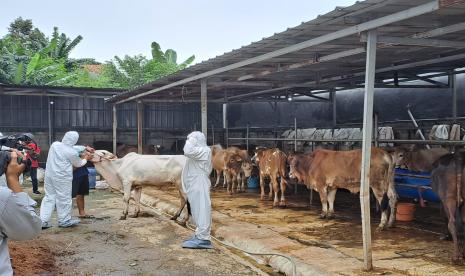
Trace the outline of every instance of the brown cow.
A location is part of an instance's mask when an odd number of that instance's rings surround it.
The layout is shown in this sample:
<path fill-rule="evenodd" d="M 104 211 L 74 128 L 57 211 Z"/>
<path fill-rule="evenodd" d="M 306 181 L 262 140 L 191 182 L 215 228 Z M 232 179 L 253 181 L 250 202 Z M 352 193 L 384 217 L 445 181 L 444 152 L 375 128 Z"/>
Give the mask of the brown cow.
<path fill-rule="evenodd" d="M 117 146 L 117 149 L 116 154 L 118 158 L 122 158 L 126 155 L 131 152 L 138 153 L 138 146 L 136 145 L 131 145 L 121 144 Z M 155 155 L 159 154 L 158 151 L 160 146 L 158 145 L 143 145 L 142 150 L 142 154 Z"/>
<path fill-rule="evenodd" d="M 465 196 L 465 180 L 463 179 L 465 163 L 465 152 L 457 152 L 453 154 L 448 154 L 442 157 L 434 163 L 432 172 L 431 173 L 431 186 L 433 190 L 440 198 L 448 220 L 448 228 L 453 240 L 453 249 L 452 262 L 455 264 L 460 264 L 465 257 L 465 251 L 462 245 L 461 249 L 459 244 L 463 245 L 464 241 L 460 241 L 464 233 L 457 233 L 465 230 L 465 210 L 463 204 Z"/>
<path fill-rule="evenodd" d="M 410 149 L 399 147 L 394 151 L 401 156 L 401 160 L 395 163 L 398 166 L 404 166 L 413 171 L 426 172 L 430 172 L 433 167 L 433 163 L 441 157 L 449 153 L 448 149 L 442 148 L 420 149 L 408 148 Z"/>
<path fill-rule="evenodd" d="M 240 148 L 233 146 L 227 148 L 228 151 L 233 152 L 237 154 L 241 157 L 243 161 L 241 166 L 241 170 L 239 175 L 239 179 L 240 179 L 242 185 L 238 185 L 237 188 L 237 192 L 241 192 L 239 191 L 245 192 L 245 183 L 247 178 L 251 176 L 251 174 L 253 167 L 251 160 L 247 151 L 248 150 L 241 150 Z"/>
<path fill-rule="evenodd" d="M 242 160 L 241 156 L 233 152 L 224 149 L 219 145 L 211 145 L 212 157 L 212 166 L 215 170 L 217 175 L 217 179 L 214 187 L 218 186 L 221 173 L 225 174 L 224 175 L 224 182 L 227 186 L 227 190 L 230 194 L 234 194 L 234 185 L 236 182 L 238 186 L 238 177 L 241 170 Z"/>
<path fill-rule="evenodd" d="M 290 176 L 297 179 L 308 187 L 319 192 L 322 208 L 321 218 L 334 218 L 334 202 L 336 193 L 338 188 L 344 188 L 355 194 L 360 191 L 361 159 L 361 150 L 341 151 L 335 151 L 319 149 L 309 154 L 300 154 L 290 155 L 288 159 L 290 166 Z M 379 229 L 385 228 L 388 218 L 388 203 L 391 208 L 391 214 L 389 218 L 388 227 L 393 226 L 395 219 L 397 198 L 397 194 L 394 187 L 394 161 L 392 155 L 381 149 L 377 148 L 373 148 L 371 158 L 370 181 L 370 185 L 377 200 L 381 207 L 382 213 Z"/>
<path fill-rule="evenodd" d="M 276 148 L 269 149 L 261 148 L 257 148 L 254 155 L 253 160 L 258 165 L 259 169 L 260 180 L 261 196 L 261 200 L 265 200 L 265 193 L 264 189 L 265 183 L 265 178 L 270 177 L 270 188 L 269 197 L 271 200 L 274 190 L 274 199 L 273 206 L 277 206 L 279 202 L 280 207 L 286 207 L 285 193 L 287 182 L 285 178 L 286 176 L 286 163 L 287 157 L 285 153 Z M 277 178 L 280 177 L 281 198 L 278 202 L 278 196 L 279 188 Z"/>

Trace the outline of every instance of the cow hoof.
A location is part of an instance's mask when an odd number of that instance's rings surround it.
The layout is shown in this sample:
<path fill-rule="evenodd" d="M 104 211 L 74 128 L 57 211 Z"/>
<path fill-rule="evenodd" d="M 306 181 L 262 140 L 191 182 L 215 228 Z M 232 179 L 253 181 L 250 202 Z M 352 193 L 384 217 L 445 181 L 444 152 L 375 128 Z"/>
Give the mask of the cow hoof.
<path fill-rule="evenodd" d="M 280 202 L 279 205 L 280 208 L 286 208 L 286 203 L 284 202 Z"/>
<path fill-rule="evenodd" d="M 138 214 L 133 214 L 128 216 L 131 218 L 137 218 L 138 216 Z"/>
<path fill-rule="evenodd" d="M 169 219 L 172 220 L 176 221 L 178 217 L 176 216 L 174 216 Z"/>
<path fill-rule="evenodd" d="M 326 217 L 326 219 L 330 219 L 331 221 L 331 219 L 335 219 L 335 215 L 333 214 L 328 214 Z"/>
<path fill-rule="evenodd" d="M 455 265 L 462 265 L 463 263 L 463 259 L 459 258 L 452 258 L 452 264 Z"/>
<path fill-rule="evenodd" d="M 386 226 L 384 225 L 380 225 L 377 227 L 377 231 L 384 231 L 386 228 Z"/>
<path fill-rule="evenodd" d="M 441 234 L 439 239 L 445 241 L 451 241 L 452 239 L 451 235 L 447 234 Z"/>
<path fill-rule="evenodd" d="M 265 201 L 265 199 L 262 195 L 260 198 L 261 201 Z"/>
<path fill-rule="evenodd" d="M 126 216 L 124 215 L 120 217 L 119 220 L 126 220 Z"/>
<path fill-rule="evenodd" d="M 326 214 L 322 213 L 319 215 L 319 219 L 325 219 L 326 218 Z"/>

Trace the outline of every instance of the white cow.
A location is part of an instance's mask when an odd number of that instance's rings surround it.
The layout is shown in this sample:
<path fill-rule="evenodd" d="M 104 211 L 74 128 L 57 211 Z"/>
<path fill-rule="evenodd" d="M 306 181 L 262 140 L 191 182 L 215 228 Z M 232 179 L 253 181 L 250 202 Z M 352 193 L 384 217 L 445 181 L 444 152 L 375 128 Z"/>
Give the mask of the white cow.
<path fill-rule="evenodd" d="M 124 202 L 123 213 L 120 219 L 125 220 L 128 213 L 131 191 L 134 191 L 134 198 L 136 205 L 135 213 L 130 217 L 137 217 L 140 211 L 140 201 L 142 188 L 146 186 L 158 186 L 170 184 L 175 184 L 178 189 L 180 195 L 181 205 L 179 209 L 172 219 L 177 220 L 187 202 L 187 197 L 182 188 L 181 177 L 182 171 L 186 161 L 186 157 L 179 155 L 141 155 L 134 153 L 130 153 L 119 159 L 113 154 L 105 150 L 96 150 L 92 159 L 94 165 L 99 174 L 103 176 L 111 186 L 122 187 L 124 195 L 123 200 Z M 183 223 L 189 219 L 187 215 Z"/>

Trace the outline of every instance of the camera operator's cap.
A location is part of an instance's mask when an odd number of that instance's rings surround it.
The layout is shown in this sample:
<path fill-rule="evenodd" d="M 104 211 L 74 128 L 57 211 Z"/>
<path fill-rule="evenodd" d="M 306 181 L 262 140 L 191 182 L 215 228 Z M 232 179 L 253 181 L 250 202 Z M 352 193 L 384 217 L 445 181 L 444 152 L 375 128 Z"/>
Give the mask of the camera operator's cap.
<path fill-rule="evenodd" d="M 34 140 L 34 135 L 30 133 L 24 133 L 23 135 L 31 140 Z"/>

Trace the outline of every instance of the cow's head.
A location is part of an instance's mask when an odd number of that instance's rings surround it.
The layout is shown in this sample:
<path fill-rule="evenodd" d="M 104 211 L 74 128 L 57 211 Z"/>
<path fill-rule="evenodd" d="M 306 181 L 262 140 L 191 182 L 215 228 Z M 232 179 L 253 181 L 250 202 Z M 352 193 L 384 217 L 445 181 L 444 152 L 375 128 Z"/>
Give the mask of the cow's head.
<path fill-rule="evenodd" d="M 118 159 L 114 154 L 106 150 L 95 150 L 95 152 L 94 152 L 91 160 L 90 161 L 94 163 L 102 162 L 104 160 L 113 160 Z"/>
<path fill-rule="evenodd" d="M 408 157 L 409 156 L 411 151 L 407 148 L 403 147 L 398 147 L 393 150 L 388 151 L 390 154 L 396 167 L 404 167 L 407 165 L 407 161 Z"/>
<path fill-rule="evenodd" d="M 262 154 L 266 148 L 264 147 L 256 147 L 254 156 L 253 156 L 251 160 L 254 164 L 258 166 L 259 163 L 261 158 Z"/>
<path fill-rule="evenodd" d="M 232 153 L 228 153 L 225 157 L 227 161 L 227 168 L 228 168 L 237 172 L 239 172 L 241 168 L 243 161 L 242 157 L 237 154 Z"/>
<path fill-rule="evenodd" d="M 305 160 L 303 160 L 304 155 L 300 154 L 290 153 L 287 158 L 287 161 L 289 165 L 289 177 L 292 179 L 296 179 L 300 182 L 303 182 L 303 178 L 302 174 L 300 170 L 300 167 Z"/>
<path fill-rule="evenodd" d="M 245 177 L 250 177 L 252 172 L 253 166 L 252 162 L 249 160 L 245 160 L 242 162 L 242 166 L 241 166 L 244 173 Z"/>

